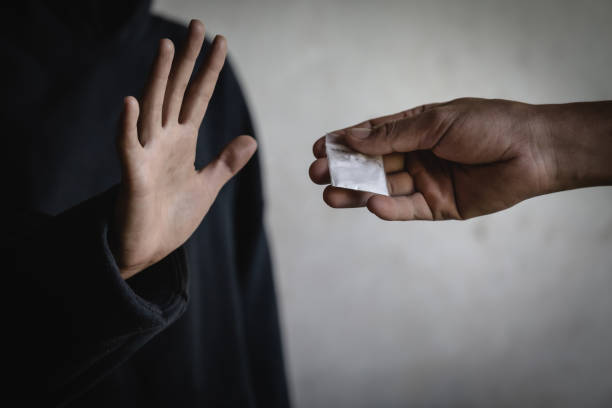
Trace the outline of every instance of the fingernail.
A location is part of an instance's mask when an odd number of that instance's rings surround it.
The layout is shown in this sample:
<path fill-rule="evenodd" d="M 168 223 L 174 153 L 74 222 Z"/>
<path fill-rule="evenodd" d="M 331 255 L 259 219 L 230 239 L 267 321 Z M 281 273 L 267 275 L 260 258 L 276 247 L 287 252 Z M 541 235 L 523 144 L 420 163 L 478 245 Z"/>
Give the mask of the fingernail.
<path fill-rule="evenodd" d="M 359 139 L 364 139 L 368 137 L 371 133 L 371 129 L 369 128 L 353 128 L 349 130 L 349 135 L 354 138 Z"/>

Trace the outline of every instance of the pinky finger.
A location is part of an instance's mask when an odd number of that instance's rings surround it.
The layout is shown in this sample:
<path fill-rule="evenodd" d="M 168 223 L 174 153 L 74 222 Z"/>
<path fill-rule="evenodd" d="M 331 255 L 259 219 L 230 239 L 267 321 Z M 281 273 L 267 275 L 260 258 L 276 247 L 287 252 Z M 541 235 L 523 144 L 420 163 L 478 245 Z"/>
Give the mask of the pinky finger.
<path fill-rule="evenodd" d="M 380 195 L 376 195 L 370 198 L 367 203 L 368 210 L 383 220 L 392 221 L 423 220 L 433 220 L 433 215 L 423 195 L 419 192 L 406 196 L 392 197 Z"/>
<path fill-rule="evenodd" d="M 137 99 L 131 96 L 129 96 L 124 99 L 124 105 L 122 113 L 119 135 L 118 136 L 118 147 L 122 153 L 128 153 L 138 148 L 142 147 L 138 138 L 137 124 L 139 115 L 139 105 Z"/>

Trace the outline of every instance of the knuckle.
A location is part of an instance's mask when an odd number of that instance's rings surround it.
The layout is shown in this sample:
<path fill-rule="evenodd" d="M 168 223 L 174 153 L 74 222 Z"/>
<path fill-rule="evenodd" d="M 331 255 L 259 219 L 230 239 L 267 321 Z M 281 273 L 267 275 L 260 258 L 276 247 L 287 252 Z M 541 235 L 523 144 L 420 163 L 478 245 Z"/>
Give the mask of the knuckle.
<path fill-rule="evenodd" d="M 397 121 L 386 122 L 383 126 L 384 139 L 391 148 L 391 150 L 397 150 L 393 147 L 397 146 L 397 140 L 400 134 L 398 131 L 398 126 Z"/>
<path fill-rule="evenodd" d="M 191 46 L 183 53 L 182 60 L 190 66 L 194 65 L 199 55 L 199 48 L 196 46 Z"/>
<path fill-rule="evenodd" d="M 441 123 L 446 115 L 445 112 L 444 113 L 442 109 L 433 109 L 429 111 L 425 113 L 425 115 L 427 119 L 430 124 L 437 124 Z"/>
<path fill-rule="evenodd" d="M 209 59 L 207 64 L 206 65 L 206 71 L 207 75 L 210 75 L 216 78 L 220 73 L 223 68 L 225 60 L 225 57 L 218 56 L 214 56 Z"/>
<path fill-rule="evenodd" d="M 205 69 L 204 72 L 204 78 L 208 78 L 210 82 L 215 83 L 216 83 L 222 67 L 222 64 L 220 64 L 212 62 L 212 63 L 208 64 Z"/>
<path fill-rule="evenodd" d="M 452 122 L 452 118 L 447 109 L 437 108 L 425 112 L 422 117 L 422 121 L 419 125 L 418 131 L 422 134 L 419 145 L 418 147 L 422 149 L 434 149 L 434 151 L 444 137 Z"/>
<path fill-rule="evenodd" d="M 204 89 L 201 94 L 201 99 L 204 101 L 208 101 L 212 98 L 213 92 L 211 89 Z"/>

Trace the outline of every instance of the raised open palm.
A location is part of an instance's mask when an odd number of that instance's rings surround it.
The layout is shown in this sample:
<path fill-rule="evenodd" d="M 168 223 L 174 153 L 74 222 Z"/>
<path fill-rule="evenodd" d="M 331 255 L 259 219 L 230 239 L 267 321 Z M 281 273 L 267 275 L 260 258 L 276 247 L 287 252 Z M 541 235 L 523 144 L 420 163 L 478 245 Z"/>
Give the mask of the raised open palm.
<path fill-rule="evenodd" d="M 543 152 L 548 139 L 544 137 L 545 129 L 539 129 L 536 121 L 531 118 L 532 113 L 530 105 L 507 101 L 465 98 L 442 104 L 427 105 L 389 116 L 370 120 L 336 132 L 346 134 L 349 145 L 359 152 L 383 156 L 390 197 L 329 186 L 324 190 L 324 199 L 331 207 L 340 208 L 367 206 L 370 211 L 386 220 L 424 220 L 465 219 L 505 209 L 529 197 L 550 191 L 550 176 L 553 172 L 554 164 Z M 309 175 L 318 184 L 329 184 L 329 171 L 325 151 L 325 139 L 321 138 L 314 145 L 315 162 L 311 166 Z"/>
<path fill-rule="evenodd" d="M 122 179 L 116 204 L 114 222 L 111 235 L 111 247 L 124 278 L 129 277 L 162 259 L 185 242 L 200 224 L 223 185 L 245 165 L 256 149 L 255 140 L 249 136 L 240 136 L 233 140 L 212 163 L 201 169 L 196 169 L 194 165 L 198 132 L 226 56 L 226 40 L 219 35 L 215 38 L 198 73 L 187 90 L 187 86 L 204 40 L 204 25 L 195 19 L 189 26 L 188 38 L 178 57 L 173 64 L 174 48 L 170 40 L 162 39 L 141 104 L 133 97 L 126 97 L 117 146 L 122 166 Z"/>

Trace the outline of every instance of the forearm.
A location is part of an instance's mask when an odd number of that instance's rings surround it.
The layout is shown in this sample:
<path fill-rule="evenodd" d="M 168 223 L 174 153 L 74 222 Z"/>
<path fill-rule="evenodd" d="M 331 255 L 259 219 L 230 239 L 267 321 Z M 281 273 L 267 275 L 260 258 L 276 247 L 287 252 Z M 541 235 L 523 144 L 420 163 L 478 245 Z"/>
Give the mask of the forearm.
<path fill-rule="evenodd" d="M 535 107 L 540 128 L 543 132 L 545 154 L 551 170 L 550 190 L 555 191 L 600 185 L 612 185 L 612 101 L 550 105 L 540 105 Z"/>
<path fill-rule="evenodd" d="M 57 403 L 64 401 L 83 391 L 127 358 L 152 337 L 164 329 L 182 314 L 186 306 L 186 267 L 183 253 L 178 252 L 152 267 L 136 279 L 125 282 L 121 277 L 107 243 L 107 229 L 111 204 L 115 194 L 112 189 L 71 208 L 56 216 L 40 216 L 37 223 L 1 248 L 9 266 L 8 272 L 16 281 L 9 287 L 22 288 L 9 295 L 15 307 L 16 322 L 8 331 L 19 334 L 19 342 L 16 346 L 17 353 L 28 357 L 20 362 L 23 372 L 16 376 L 19 385 L 26 384 L 34 390 L 47 390 L 49 399 Z M 24 229 L 30 224 L 24 215 L 21 219 Z M 16 225 L 10 230 L 17 230 L 20 225 Z"/>

